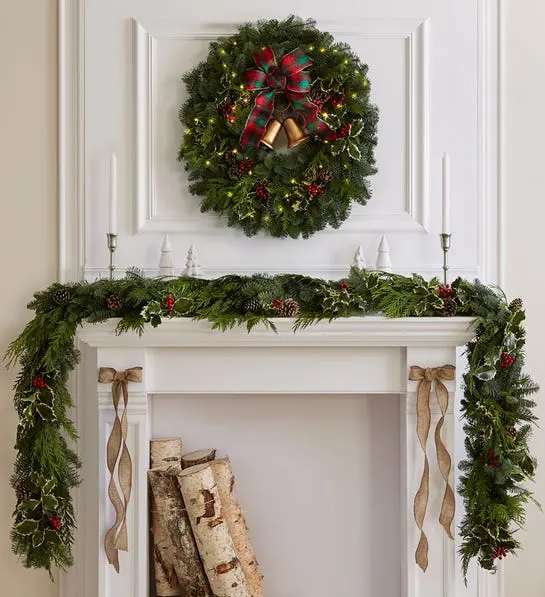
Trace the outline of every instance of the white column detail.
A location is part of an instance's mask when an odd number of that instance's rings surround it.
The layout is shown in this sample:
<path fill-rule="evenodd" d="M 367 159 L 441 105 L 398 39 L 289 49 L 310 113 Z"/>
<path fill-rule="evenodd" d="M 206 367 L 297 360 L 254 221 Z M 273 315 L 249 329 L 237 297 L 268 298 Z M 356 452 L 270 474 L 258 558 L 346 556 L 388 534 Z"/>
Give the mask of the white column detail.
<path fill-rule="evenodd" d="M 108 498 L 107 492 L 109 473 L 106 464 L 106 447 L 114 418 L 111 389 L 111 384 L 97 384 L 97 400 L 99 413 L 98 438 L 99 460 L 99 471 L 98 552 L 99 597 L 148 597 L 149 576 L 148 543 L 148 507 L 147 472 L 149 465 L 150 415 L 148 395 L 145 389 L 146 372 L 145 365 L 145 351 L 134 350 L 116 351 L 98 348 L 98 366 L 108 366 L 120 371 L 136 366 L 143 366 L 144 383 L 129 383 L 128 424 L 128 448 L 131 456 L 133 468 L 133 483 L 131 497 L 127 512 L 127 521 L 129 544 L 128 552 L 119 551 L 120 570 L 119 575 L 107 561 L 103 544 L 105 534 L 115 519 L 115 512 Z"/>

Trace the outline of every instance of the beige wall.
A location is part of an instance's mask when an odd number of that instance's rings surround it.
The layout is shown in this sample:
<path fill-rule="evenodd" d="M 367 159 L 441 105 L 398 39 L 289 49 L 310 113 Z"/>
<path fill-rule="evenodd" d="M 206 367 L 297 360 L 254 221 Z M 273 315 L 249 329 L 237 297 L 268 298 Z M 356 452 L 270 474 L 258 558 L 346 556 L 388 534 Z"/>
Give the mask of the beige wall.
<path fill-rule="evenodd" d="M 56 276 L 56 51 L 56 0 L 3 0 L 0 4 L 0 74 L 2 91 L 0 95 L 0 173 L 2 216 L 0 223 L 0 252 L 2 256 L 3 278 L 0 295 L 0 353 L 4 353 L 8 343 L 30 316 L 25 307 L 34 290 L 50 283 Z M 1 596 L 49 597 L 58 594 L 58 586 L 51 584 L 43 572 L 26 571 L 19 565 L 11 551 L 9 536 L 14 499 L 8 484 L 12 467 L 16 419 L 11 402 L 11 388 L 14 378 L 13 371 L 7 372 L 0 366 L 0 528 L 0 560 Z"/>
<path fill-rule="evenodd" d="M 506 264 L 504 285 L 509 294 L 523 296 L 528 310 L 528 340 L 527 357 L 528 369 L 545 390 L 545 360 L 542 344 L 545 333 L 544 301 L 545 285 L 544 263 L 545 249 L 545 3 L 537 0 L 502 1 L 504 8 L 504 105 L 503 149 L 505 220 L 505 246 Z M 525 547 L 518 558 L 511 559 L 507 564 L 507 597 L 543 597 L 545 593 L 545 567 L 544 563 L 545 533 L 545 516 L 532 506 L 529 511 L 527 530 L 520 538 Z M 541 463 L 536 489 L 537 499 L 545 506 L 545 406 L 543 402 L 545 391 L 538 397 L 542 429 L 535 434 L 534 449 Z"/>
<path fill-rule="evenodd" d="M 34 290 L 49 284 L 56 276 L 56 161 L 56 0 L 4 0 L 0 5 L 0 69 L 3 92 L 0 96 L 0 124 L 1 138 L 0 176 L 4 219 L 0 225 L 0 253 L 3 257 L 4 282 L 0 294 L 0 352 L 4 352 L 7 344 L 29 317 L 24 306 Z M 545 335 L 545 319 L 543 315 L 544 275 L 539 265 L 545 254 L 545 150 L 545 4 L 536 0 L 504 1 L 505 52 L 503 153 L 504 175 L 506 272 L 505 286 L 510 295 L 522 295 L 529 310 L 528 367 L 545 387 L 545 361 L 539 340 Z M 10 390 L 14 374 L 0 369 L 0 390 L 4 398 L 0 403 L 0 575 L 3 595 L 54 596 L 58 588 L 49 584 L 43 573 L 25 571 L 16 564 L 8 539 L 13 501 L 8 481 L 12 465 L 16 420 L 12 407 Z M 526 546 L 519 558 L 507 563 L 507 597 L 543 597 L 545 593 L 545 567 L 543 563 L 545 540 L 545 517 L 530 507 L 528 530 L 521 538 Z M 541 460 L 545 462 L 545 432 L 536 433 L 534 447 Z M 543 468 L 536 487 L 538 499 L 545 504 L 545 472 Z M 541 403 L 538 414 L 545 422 L 545 407 Z"/>

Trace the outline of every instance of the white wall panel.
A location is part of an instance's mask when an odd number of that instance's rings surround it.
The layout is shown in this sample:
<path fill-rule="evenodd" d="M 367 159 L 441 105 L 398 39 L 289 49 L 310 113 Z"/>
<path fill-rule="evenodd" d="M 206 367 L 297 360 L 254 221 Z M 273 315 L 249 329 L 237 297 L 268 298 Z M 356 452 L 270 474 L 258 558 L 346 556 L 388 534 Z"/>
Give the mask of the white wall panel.
<path fill-rule="evenodd" d="M 455 4 L 442 0 L 371 0 L 357 5 L 341 0 L 332 15 L 329 3 L 279 0 L 272 6 L 251 7 L 241 0 L 224 3 L 212 0 L 192 5 L 166 0 L 150 3 L 145 0 L 64 0 L 71 6 L 65 63 L 68 73 L 65 83 L 75 82 L 78 94 L 68 97 L 61 141 L 75 152 L 66 152 L 64 171 L 78 174 L 64 193 L 69 214 L 80 208 L 82 232 L 74 225 L 62 240 L 70 271 L 96 277 L 106 266 L 108 164 L 111 151 L 117 152 L 120 166 L 120 234 L 117 258 L 120 269 L 135 264 L 154 272 L 163 233 L 169 231 L 179 269 L 191 242 L 197 245 L 205 274 L 215 275 L 231 271 L 296 271 L 337 276 L 345 272 L 356 246 L 362 245 L 371 264 L 382 232 L 388 235 L 395 271 L 419 271 L 427 275 L 440 272 L 441 258 L 438 236 L 440 225 L 441 155 L 446 150 L 451 154 L 454 240 L 451 253 L 452 273 L 494 279 L 497 267 L 496 235 L 496 157 L 492 147 L 496 134 L 496 0 L 461 0 Z M 326 230 L 307 240 L 280 240 L 260 235 L 249 240 L 214 215 L 199 213 L 199 198 L 189 195 L 186 176 L 176 158 L 182 132 L 176 114 L 186 95 L 180 76 L 207 56 L 207 43 L 219 35 L 234 32 L 237 23 L 267 17 L 283 17 L 291 13 L 315 16 L 319 25 L 350 45 L 369 66 L 374 98 L 381 112 L 377 160 L 379 172 L 372 180 L 374 196 L 367 207 L 356 206 L 350 219 L 338 230 Z"/>

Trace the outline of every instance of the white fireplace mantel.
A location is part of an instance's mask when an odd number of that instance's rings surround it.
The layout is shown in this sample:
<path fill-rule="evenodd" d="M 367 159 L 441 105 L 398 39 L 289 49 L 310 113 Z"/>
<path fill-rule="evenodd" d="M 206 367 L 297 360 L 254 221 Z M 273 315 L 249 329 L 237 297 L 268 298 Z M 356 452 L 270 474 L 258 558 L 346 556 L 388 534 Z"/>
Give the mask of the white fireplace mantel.
<path fill-rule="evenodd" d="M 437 520 L 444 486 L 435 462 L 432 436 L 428 445 L 431 470 L 429 506 L 425 526 L 430 545 L 430 565 L 425 575 L 415 566 L 414 555 L 419 535 L 413 517 L 413 500 L 422 472 L 423 458 L 416 434 L 416 383 L 407 380 L 410 366 L 433 367 L 457 363 L 457 382 L 446 382 L 451 398 L 443 435 L 456 467 L 463 450 L 458 420 L 456 395 L 464 365 L 459 349 L 472 337 L 472 320 L 468 318 L 444 318 L 392 319 L 369 317 L 323 322 L 292 333 L 293 320 L 276 320 L 278 334 L 258 327 L 249 333 L 242 327 L 225 332 L 213 331 L 208 323 L 182 319 L 167 320 L 156 329 L 150 327 L 141 337 L 133 333 L 116 336 L 116 320 L 96 325 L 84 325 L 77 334 L 83 358 L 75 383 L 76 419 L 81 436 L 80 452 L 84 462 L 83 483 L 76 496 L 79 525 L 75 548 L 76 565 L 61 579 L 61 597 L 148 597 L 148 529 L 147 478 L 153 397 L 157 395 L 211 395 L 310 394 L 333 395 L 395 394 L 400 396 L 401 541 L 391 549 L 401 549 L 402 571 L 392 570 L 399 577 L 399 597 L 490 597 L 500 595 L 499 579 L 472 571 L 469 587 L 464 586 L 456 556 L 457 543 L 447 539 Z M 143 366 L 143 382 L 129 385 L 129 442 L 134 468 L 133 494 L 128 514 L 130 551 L 120 555 L 121 571 L 119 575 L 107 564 L 102 545 L 103 537 L 113 518 L 107 495 L 106 443 L 113 417 L 110 386 L 97 384 L 97 371 L 102 365 L 122 370 L 136 366 Z M 435 422 L 440 414 L 432 399 L 432 411 Z M 288 595 L 266 595 L 270 597 L 292 597 Z M 457 521 L 462 516 L 458 503 Z M 319 542 L 320 536 L 306 539 Z M 451 483 L 456 483 L 454 470 Z"/>

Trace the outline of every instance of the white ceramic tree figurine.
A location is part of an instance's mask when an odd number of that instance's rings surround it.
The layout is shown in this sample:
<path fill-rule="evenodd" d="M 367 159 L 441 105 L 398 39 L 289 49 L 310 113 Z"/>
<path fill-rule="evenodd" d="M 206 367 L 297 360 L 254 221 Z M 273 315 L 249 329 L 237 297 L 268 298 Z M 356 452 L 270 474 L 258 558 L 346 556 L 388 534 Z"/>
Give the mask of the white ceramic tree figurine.
<path fill-rule="evenodd" d="M 379 244 L 377 255 L 376 270 L 381 271 L 388 272 L 392 272 L 392 264 L 389 247 L 386 237 L 383 235 Z"/>
<path fill-rule="evenodd" d="M 169 237 L 168 235 L 165 235 L 162 245 L 161 250 L 161 255 L 159 264 L 160 276 L 165 277 L 174 277 L 174 266 L 172 254 L 172 248 Z"/>
<path fill-rule="evenodd" d="M 197 252 L 195 246 L 191 245 L 189 248 L 186 260 L 186 265 L 185 269 L 183 273 L 186 276 L 196 277 L 200 277 L 200 267 L 197 262 Z"/>
<path fill-rule="evenodd" d="M 352 266 L 360 270 L 363 270 L 367 268 L 367 264 L 366 264 L 363 251 L 363 246 L 359 245 L 355 252 Z"/>

